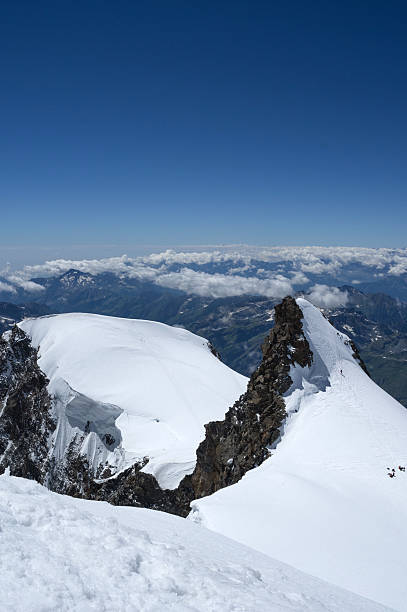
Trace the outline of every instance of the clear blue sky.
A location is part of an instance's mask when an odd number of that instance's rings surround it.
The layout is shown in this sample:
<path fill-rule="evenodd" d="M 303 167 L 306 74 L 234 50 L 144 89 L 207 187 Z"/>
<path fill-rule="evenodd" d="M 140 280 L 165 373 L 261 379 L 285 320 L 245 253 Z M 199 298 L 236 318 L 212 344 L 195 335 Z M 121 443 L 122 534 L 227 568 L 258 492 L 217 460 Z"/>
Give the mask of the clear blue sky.
<path fill-rule="evenodd" d="M 406 38 L 407 5 L 405 1 L 212 1 L 31 1 L 5 0 L 0 9 L 1 144 L 0 149 L 0 245 L 50 246 L 91 245 L 117 245 L 147 244 L 164 245 L 214 243 L 367 245 L 372 246 L 407 246 L 407 127 Z"/>

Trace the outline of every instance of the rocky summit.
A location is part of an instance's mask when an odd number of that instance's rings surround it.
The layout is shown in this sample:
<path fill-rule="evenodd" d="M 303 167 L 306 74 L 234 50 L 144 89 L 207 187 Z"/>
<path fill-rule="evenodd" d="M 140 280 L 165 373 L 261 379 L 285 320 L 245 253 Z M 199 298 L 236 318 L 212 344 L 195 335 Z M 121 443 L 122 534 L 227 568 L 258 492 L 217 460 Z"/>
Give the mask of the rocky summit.
<path fill-rule="evenodd" d="M 303 332 L 302 323 L 302 312 L 293 298 L 287 297 L 275 309 L 275 325 L 262 345 L 263 358 L 260 365 L 250 378 L 247 390 L 227 412 L 223 421 L 212 422 L 205 425 L 206 433 L 205 438 L 197 450 L 197 464 L 191 480 L 195 498 L 206 496 L 221 488 L 235 483 L 249 470 L 261 464 L 270 454 L 270 450 L 279 437 L 282 424 L 286 415 L 283 394 L 288 390 L 292 383 L 289 373 L 291 365 L 298 364 L 304 367 L 312 364 L 312 353 Z"/>

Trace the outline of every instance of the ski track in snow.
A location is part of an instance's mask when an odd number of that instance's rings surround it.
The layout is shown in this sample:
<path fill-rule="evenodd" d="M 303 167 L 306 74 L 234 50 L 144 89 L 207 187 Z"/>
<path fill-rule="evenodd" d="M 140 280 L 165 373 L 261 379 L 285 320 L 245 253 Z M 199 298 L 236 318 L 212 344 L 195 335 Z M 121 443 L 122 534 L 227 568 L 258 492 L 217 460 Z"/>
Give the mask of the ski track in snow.
<path fill-rule="evenodd" d="M 178 612 L 254 612 L 260 610 L 270 612 L 383 612 L 388 609 L 312 577 L 239 544 L 178 517 L 150 510 L 112 506 L 103 502 L 89 502 L 55 494 L 31 481 L 4 475 L 0 477 L 0 610 L 6 612 L 87 612 L 93 610 L 100 612 L 162 612 L 172 610 Z"/>

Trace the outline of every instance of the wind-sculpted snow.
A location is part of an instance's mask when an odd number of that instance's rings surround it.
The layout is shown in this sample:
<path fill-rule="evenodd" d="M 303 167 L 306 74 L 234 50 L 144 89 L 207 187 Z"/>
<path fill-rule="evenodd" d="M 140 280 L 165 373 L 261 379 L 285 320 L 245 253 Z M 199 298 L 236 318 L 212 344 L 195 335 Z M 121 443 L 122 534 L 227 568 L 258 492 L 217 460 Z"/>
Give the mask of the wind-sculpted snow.
<path fill-rule="evenodd" d="M 193 471 L 196 459 L 195 451 L 205 432 L 204 425 L 211 420 L 222 419 L 226 411 L 246 388 L 247 379 L 224 365 L 211 351 L 206 340 L 187 331 L 148 321 L 123 319 L 85 314 L 67 314 L 26 320 L 19 325 L 32 339 L 34 346 L 39 347 L 39 364 L 50 380 L 49 390 L 59 400 L 60 414 L 58 433 L 63 440 L 66 429 L 60 423 L 68 421 L 66 427 L 75 427 L 84 434 L 93 434 L 93 443 L 87 442 L 85 450 L 92 465 L 95 452 L 115 470 L 149 458 L 145 471 L 155 474 L 162 488 L 175 488 L 184 475 Z M 103 442 L 101 450 L 96 448 L 96 433 Z M 106 456 L 105 446 L 115 455 Z"/>
<path fill-rule="evenodd" d="M 303 329 L 313 354 L 311 367 L 292 366 L 289 374 L 294 383 L 285 397 L 287 417 L 280 441 L 270 457 L 260 466 L 248 472 L 239 482 L 208 497 L 193 502 L 192 518 L 215 530 L 312 574 L 402 611 L 407 610 L 406 556 L 407 544 L 407 472 L 398 469 L 407 465 L 407 412 L 403 407 L 375 384 L 362 369 L 354 355 L 354 348 L 347 337 L 336 330 L 317 309 L 302 298 L 298 302 L 304 316 Z M 395 468 L 395 478 L 389 477 L 389 469 Z"/>
<path fill-rule="evenodd" d="M 101 474 L 105 470 L 110 469 L 110 472 L 120 468 L 126 461 L 124 450 L 121 445 L 122 439 L 121 433 L 115 423 L 122 410 L 114 405 L 95 400 L 75 390 L 62 378 L 55 376 L 48 386 L 48 391 L 53 399 L 56 427 L 52 442 L 52 454 L 57 463 L 66 464 L 68 449 L 75 450 L 77 454 L 85 460 L 89 475 L 96 476 Z"/>
<path fill-rule="evenodd" d="M 0 611 L 43 612 L 50 610 L 61 612 L 97 611 L 182 612 L 256 612 L 260 610 L 270 612 L 384 612 L 387 608 L 310 576 L 182 519 L 150 510 L 114 507 L 106 503 L 84 501 L 55 494 L 31 481 L 3 475 L 0 479 L 0 514 L 1 536 L 0 559 Z"/>

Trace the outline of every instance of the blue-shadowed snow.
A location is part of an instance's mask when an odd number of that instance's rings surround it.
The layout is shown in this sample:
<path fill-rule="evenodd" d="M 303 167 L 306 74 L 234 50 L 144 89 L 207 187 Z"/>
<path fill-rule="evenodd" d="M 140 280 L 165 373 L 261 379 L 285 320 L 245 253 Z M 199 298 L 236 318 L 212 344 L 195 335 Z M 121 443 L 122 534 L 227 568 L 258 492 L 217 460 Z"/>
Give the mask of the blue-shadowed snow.
<path fill-rule="evenodd" d="M 241 481 L 206 498 L 193 502 L 191 517 L 202 524 L 314 575 L 400 610 L 407 610 L 407 472 L 400 472 L 397 467 L 407 465 L 407 411 L 368 377 L 354 359 L 347 337 L 337 331 L 316 308 L 301 298 L 298 303 L 304 314 L 303 327 L 314 355 L 312 368 L 293 368 L 291 374 L 294 384 L 285 399 L 289 415 L 279 443 L 270 458 L 259 467 L 247 473 Z M 396 478 L 389 478 L 387 468 L 396 468 Z"/>
<path fill-rule="evenodd" d="M 0 593 L 0 610 L 24 612 L 87 612 L 93 610 L 99 612 L 119 611 L 124 612 L 258 612 L 384 612 L 387 608 L 317 579 L 183 519 L 149 510 L 111 506 L 103 502 L 91 502 L 58 495 L 31 481 L 2 475 L 0 479 Z"/>

